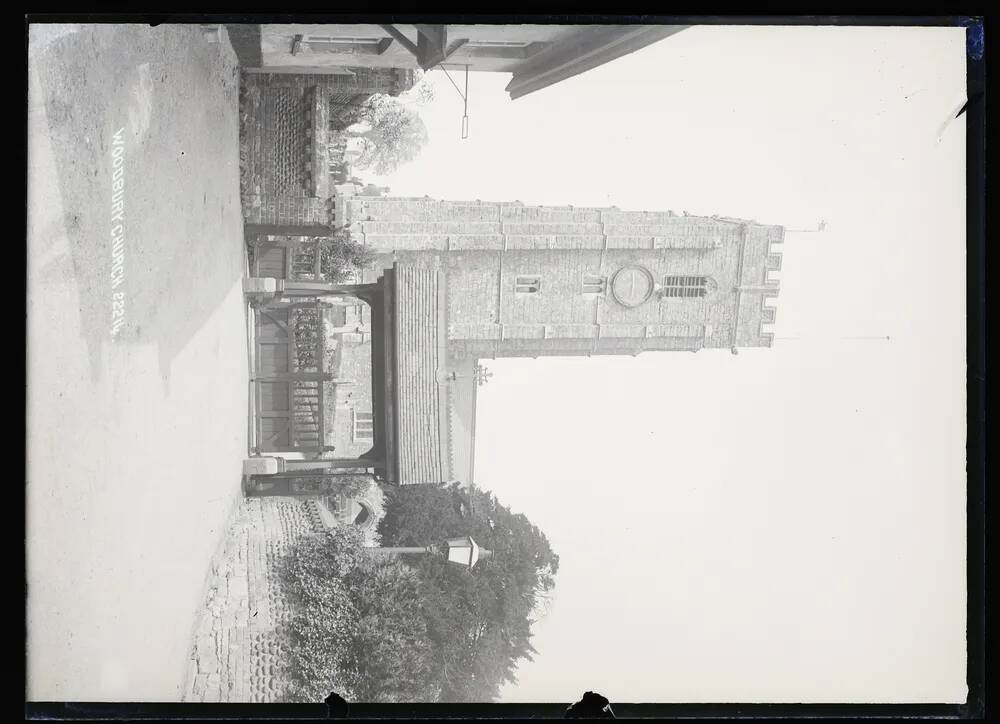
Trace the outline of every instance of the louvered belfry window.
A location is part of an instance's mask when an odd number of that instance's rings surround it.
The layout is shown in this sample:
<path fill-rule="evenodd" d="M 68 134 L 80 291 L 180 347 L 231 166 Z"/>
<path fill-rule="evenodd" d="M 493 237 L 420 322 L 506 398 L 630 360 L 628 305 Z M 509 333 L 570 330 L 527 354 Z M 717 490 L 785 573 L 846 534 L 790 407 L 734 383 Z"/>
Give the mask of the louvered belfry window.
<path fill-rule="evenodd" d="M 529 45 L 531 41 L 505 40 L 485 40 L 477 39 L 468 41 L 468 46 L 481 47 L 525 47 Z"/>
<path fill-rule="evenodd" d="M 606 287 L 606 279 L 602 276 L 590 274 L 585 274 L 582 283 L 582 290 L 584 294 L 604 294 Z"/>
<path fill-rule="evenodd" d="M 704 276 L 667 276 L 664 280 L 662 291 L 662 297 L 681 298 L 686 298 L 703 297 L 707 294 L 708 278 Z"/>
<path fill-rule="evenodd" d="M 540 289 L 540 284 L 541 280 L 539 276 L 535 275 L 517 275 L 515 279 L 515 291 L 519 294 L 530 294 L 537 293 Z"/>
<path fill-rule="evenodd" d="M 373 412 L 361 412 L 355 410 L 353 413 L 353 428 L 352 433 L 354 441 L 369 441 L 373 439 L 374 427 Z"/>
<path fill-rule="evenodd" d="M 334 52 L 348 52 L 356 46 L 376 46 L 379 42 L 381 38 L 373 37 L 341 37 L 335 36 L 313 35 L 303 35 L 302 42 L 309 45 L 312 50 L 328 50 Z"/>

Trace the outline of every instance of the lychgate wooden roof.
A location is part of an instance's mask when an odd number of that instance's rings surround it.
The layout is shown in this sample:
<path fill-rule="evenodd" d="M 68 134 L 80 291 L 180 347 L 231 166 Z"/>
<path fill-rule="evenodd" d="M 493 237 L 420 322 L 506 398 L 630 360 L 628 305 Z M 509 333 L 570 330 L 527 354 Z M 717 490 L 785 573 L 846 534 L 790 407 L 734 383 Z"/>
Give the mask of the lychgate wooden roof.
<path fill-rule="evenodd" d="M 444 482 L 451 479 L 450 458 L 447 452 L 447 385 L 439 376 L 446 367 L 446 312 L 443 274 L 433 269 L 412 265 L 396 264 L 394 268 L 394 321 L 396 424 L 395 437 L 398 460 L 398 484 Z"/>

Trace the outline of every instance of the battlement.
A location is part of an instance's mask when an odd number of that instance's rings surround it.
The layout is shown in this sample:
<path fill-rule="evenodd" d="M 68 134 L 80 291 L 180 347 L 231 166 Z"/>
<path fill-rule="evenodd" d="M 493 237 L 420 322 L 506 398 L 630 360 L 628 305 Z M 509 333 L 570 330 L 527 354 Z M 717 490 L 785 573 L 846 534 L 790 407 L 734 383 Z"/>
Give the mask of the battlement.
<path fill-rule="evenodd" d="M 348 207 L 353 212 L 351 221 L 365 221 L 369 215 L 372 221 L 404 220 L 409 221 L 438 221 L 463 220 L 467 215 L 480 220 L 490 219 L 500 221 L 507 217 L 523 220 L 596 222 L 615 224 L 634 224 L 652 226 L 664 224 L 690 223 L 723 226 L 751 226 L 778 228 L 751 220 L 716 215 L 704 216 L 669 210 L 655 211 L 622 209 L 616 206 L 586 206 L 527 204 L 521 201 L 441 200 L 430 197 L 375 196 L 359 197 L 349 200 Z"/>
<path fill-rule="evenodd" d="M 759 346 L 772 347 L 774 338 L 774 327 L 776 319 L 776 304 L 780 289 L 780 285 L 784 231 L 784 227 L 770 227 L 767 239 L 765 262 L 764 285 L 771 288 L 761 295 L 760 304 L 759 338 L 760 342 Z"/>

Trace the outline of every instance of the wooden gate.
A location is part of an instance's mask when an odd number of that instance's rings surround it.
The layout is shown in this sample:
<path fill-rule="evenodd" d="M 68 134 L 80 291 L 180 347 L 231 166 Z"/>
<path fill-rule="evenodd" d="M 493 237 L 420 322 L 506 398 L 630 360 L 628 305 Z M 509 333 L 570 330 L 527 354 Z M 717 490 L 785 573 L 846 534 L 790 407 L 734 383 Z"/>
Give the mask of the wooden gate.
<path fill-rule="evenodd" d="M 253 245 L 253 276 L 270 278 L 296 280 L 322 280 L 321 261 L 322 247 L 331 243 L 328 239 L 314 239 L 296 238 L 261 241 Z"/>
<path fill-rule="evenodd" d="M 317 301 L 299 302 L 273 302 L 255 309 L 255 343 L 256 365 L 255 383 L 257 448 L 259 452 L 284 452 L 321 453 L 334 449 L 326 445 L 324 411 L 324 383 L 333 377 L 325 368 L 326 346 L 321 303 Z"/>

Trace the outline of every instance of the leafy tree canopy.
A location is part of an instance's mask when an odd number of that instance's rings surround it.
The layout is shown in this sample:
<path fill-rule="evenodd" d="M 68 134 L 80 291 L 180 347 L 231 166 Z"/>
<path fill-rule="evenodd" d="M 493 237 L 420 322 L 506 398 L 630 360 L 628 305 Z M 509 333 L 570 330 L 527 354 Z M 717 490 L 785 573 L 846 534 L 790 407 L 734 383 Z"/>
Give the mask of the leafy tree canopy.
<path fill-rule="evenodd" d="M 386 514 L 378 527 L 384 545 L 443 545 L 446 538 L 469 535 L 482 547 L 494 550 L 494 557 L 479 563 L 472 572 L 448 563 L 443 557 L 425 556 L 413 561 L 421 582 L 420 604 L 432 646 L 432 662 L 443 700 L 470 701 L 494 699 L 505 682 L 514 682 L 517 662 L 536 653 L 530 644 L 532 619 L 540 601 L 553 588 L 559 560 L 544 534 L 523 515 L 514 513 L 488 492 L 475 488 L 464 489 L 456 483 L 449 485 L 410 485 L 394 489 L 387 499 Z"/>
<path fill-rule="evenodd" d="M 427 129 L 419 115 L 405 103 L 391 96 L 376 93 L 361 108 L 358 122 L 349 129 L 351 135 L 364 141 L 362 153 L 356 164 L 359 168 L 368 168 L 380 175 L 387 175 L 403 164 L 413 160 L 428 141 Z"/>

